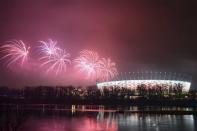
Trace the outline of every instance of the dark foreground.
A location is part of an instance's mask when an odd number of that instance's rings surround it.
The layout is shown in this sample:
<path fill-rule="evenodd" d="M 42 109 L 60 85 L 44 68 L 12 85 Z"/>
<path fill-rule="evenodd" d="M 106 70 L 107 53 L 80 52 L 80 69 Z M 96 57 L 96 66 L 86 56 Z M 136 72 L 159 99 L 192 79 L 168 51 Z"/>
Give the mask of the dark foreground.
<path fill-rule="evenodd" d="M 196 108 L 180 107 L 146 107 L 132 106 L 128 107 L 122 106 L 97 106 L 89 105 L 91 106 L 78 105 L 80 106 L 74 105 L 46 105 L 35 105 L 1 105 L 0 112 L 0 131 L 167 131 L 193 131 L 197 130 L 197 123 Z"/>
<path fill-rule="evenodd" d="M 136 91 L 121 87 L 113 88 L 104 88 L 103 90 L 99 90 L 96 86 L 82 87 L 78 87 L 68 86 L 64 87 L 58 86 L 54 87 L 48 86 L 39 86 L 37 87 L 29 87 L 19 88 L 15 89 L 6 87 L 0 87 L 0 104 L 44 104 L 56 104 L 79 105 L 122 105 L 129 106 L 127 105 L 144 106 L 167 106 L 197 107 L 197 91 L 183 92 L 181 88 L 174 88 L 168 91 L 166 89 L 159 86 L 154 88 L 144 88 L 143 86 L 139 86 Z"/>

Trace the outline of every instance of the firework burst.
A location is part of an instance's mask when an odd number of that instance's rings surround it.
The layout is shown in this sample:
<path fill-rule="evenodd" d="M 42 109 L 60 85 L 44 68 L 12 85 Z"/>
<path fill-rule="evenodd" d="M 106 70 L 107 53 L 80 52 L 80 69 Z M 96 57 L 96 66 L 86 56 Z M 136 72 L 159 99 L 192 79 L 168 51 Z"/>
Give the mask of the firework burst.
<path fill-rule="evenodd" d="M 15 40 L 11 41 L 8 41 L 8 44 L 3 45 L 0 47 L 2 50 L 0 51 L 6 54 L 1 58 L 1 60 L 6 59 L 7 59 L 7 66 L 8 66 L 16 62 L 20 62 L 21 66 L 22 66 L 25 61 L 27 61 L 28 55 L 29 55 L 29 51 L 30 47 L 27 47 L 23 41 L 19 40 Z"/>
<path fill-rule="evenodd" d="M 79 69 L 80 72 L 82 72 L 86 73 L 86 77 L 87 79 L 91 79 L 93 80 L 98 78 L 99 70 L 99 56 L 97 52 L 95 52 L 88 50 L 84 50 L 80 52 L 80 56 L 74 60 L 75 64 L 75 68 Z"/>
<path fill-rule="evenodd" d="M 103 58 L 99 61 L 100 67 L 100 75 L 99 75 L 101 80 L 107 81 L 117 76 L 118 75 L 118 71 L 117 70 L 116 65 L 115 63 L 111 61 L 112 60 L 108 58 L 108 59 Z"/>
<path fill-rule="evenodd" d="M 52 55 L 56 55 L 56 54 L 59 49 L 59 47 L 57 47 L 57 41 L 52 41 L 54 40 L 50 39 L 47 41 L 38 41 L 42 44 L 38 47 L 40 48 L 40 53 L 44 55 L 46 56 L 44 57 L 51 57 Z"/>
<path fill-rule="evenodd" d="M 59 48 L 55 51 L 57 52 L 49 57 L 44 57 L 40 58 L 43 60 L 43 64 L 42 62 L 41 66 L 46 66 L 48 67 L 47 72 L 47 73 L 50 72 L 55 71 L 56 75 L 61 72 L 64 71 L 66 71 L 68 63 L 69 64 L 71 64 L 71 62 L 69 58 L 70 56 L 70 54 L 66 52 L 66 51 Z"/>

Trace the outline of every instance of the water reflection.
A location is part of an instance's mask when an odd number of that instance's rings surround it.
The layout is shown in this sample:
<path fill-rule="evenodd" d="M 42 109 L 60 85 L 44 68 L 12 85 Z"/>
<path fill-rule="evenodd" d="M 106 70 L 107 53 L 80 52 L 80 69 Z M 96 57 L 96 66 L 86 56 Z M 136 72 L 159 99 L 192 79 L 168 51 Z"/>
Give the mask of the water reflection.
<path fill-rule="evenodd" d="M 21 131 L 72 131 L 70 130 L 75 131 L 116 131 L 118 130 L 117 125 L 117 123 L 113 122 L 113 121 L 109 123 L 108 121 L 104 121 L 100 122 L 92 118 L 85 117 L 85 118 L 77 118 L 68 119 L 60 118 L 56 118 L 50 119 L 52 118 L 44 119 L 32 118 L 25 122 L 20 128 Z"/>
<path fill-rule="evenodd" d="M 116 121 L 116 123 L 118 123 L 119 130 L 128 131 L 126 130 L 142 131 L 146 130 L 155 131 L 161 131 L 165 130 L 172 131 L 176 130 L 181 131 L 186 131 L 184 130 L 192 131 L 196 129 L 195 127 L 196 123 L 196 116 L 192 115 L 167 115 L 141 114 L 137 113 L 133 114 L 125 114 L 109 113 L 99 112 L 97 118 L 102 120 L 104 119 Z"/>
<path fill-rule="evenodd" d="M 103 109 L 97 112 L 86 112 L 85 106 L 81 112 L 77 111 L 74 106 L 72 111 L 63 111 L 59 110 L 49 111 L 45 110 L 44 112 L 41 110 L 9 110 L 1 112 L 0 117 L 0 131 L 167 131 L 165 130 L 172 131 L 195 131 L 197 123 L 197 117 L 194 115 L 167 115 L 152 114 L 125 112 L 107 112 Z"/>

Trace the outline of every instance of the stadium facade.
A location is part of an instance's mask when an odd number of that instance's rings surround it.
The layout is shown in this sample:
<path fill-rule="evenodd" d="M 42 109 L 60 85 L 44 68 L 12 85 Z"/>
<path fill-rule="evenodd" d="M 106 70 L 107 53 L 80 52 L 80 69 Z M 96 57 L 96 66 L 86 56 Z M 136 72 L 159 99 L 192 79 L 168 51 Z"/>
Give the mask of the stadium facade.
<path fill-rule="evenodd" d="M 189 92 L 191 84 L 191 78 L 186 75 L 174 73 L 169 73 L 163 72 L 165 73 L 159 72 L 144 72 L 146 73 L 140 72 L 132 72 L 134 73 L 130 73 L 126 74 L 126 73 L 120 75 L 123 76 L 124 74 L 125 78 L 110 81 L 99 82 L 97 83 L 97 87 L 101 90 L 105 89 L 109 89 L 124 88 L 136 91 L 136 93 L 139 89 L 139 88 L 147 90 L 159 90 L 157 89 L 164 91 L 168 93 L 175 93 L 178 91 L 176 90 L 183 92 Z"/>

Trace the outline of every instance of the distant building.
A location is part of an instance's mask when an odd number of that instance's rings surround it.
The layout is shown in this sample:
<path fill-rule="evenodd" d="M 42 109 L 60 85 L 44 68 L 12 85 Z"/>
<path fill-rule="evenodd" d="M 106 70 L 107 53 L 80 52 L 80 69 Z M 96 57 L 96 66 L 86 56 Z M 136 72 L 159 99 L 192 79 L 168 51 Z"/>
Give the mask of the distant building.
<path fill-rule="evenodd" d="M 166 93 L 172 93 L 170 94 L 177 93 L 185 93 L 189 92 L 191 84 L 190 80 L 185 76 L 181 74 L 172 73 L 168 73 L 164 72 L 165 73 L 159 72 L 135 72 L 136 73 L 132 72 L 134 73 L 129 73 L 129 75 L 126 75 L 124 74 L 127 79 L 121 78 L 123 79 L 109 81 L 99 82 L 98 81 L 97 86 L 100 90 L 107 89 L 116 89 L 114 88 L 122 89 L 124 88 L 129 89 L 136 92 L 137 93 L 139 93 L 139 91 L 160 91 Z"/>

